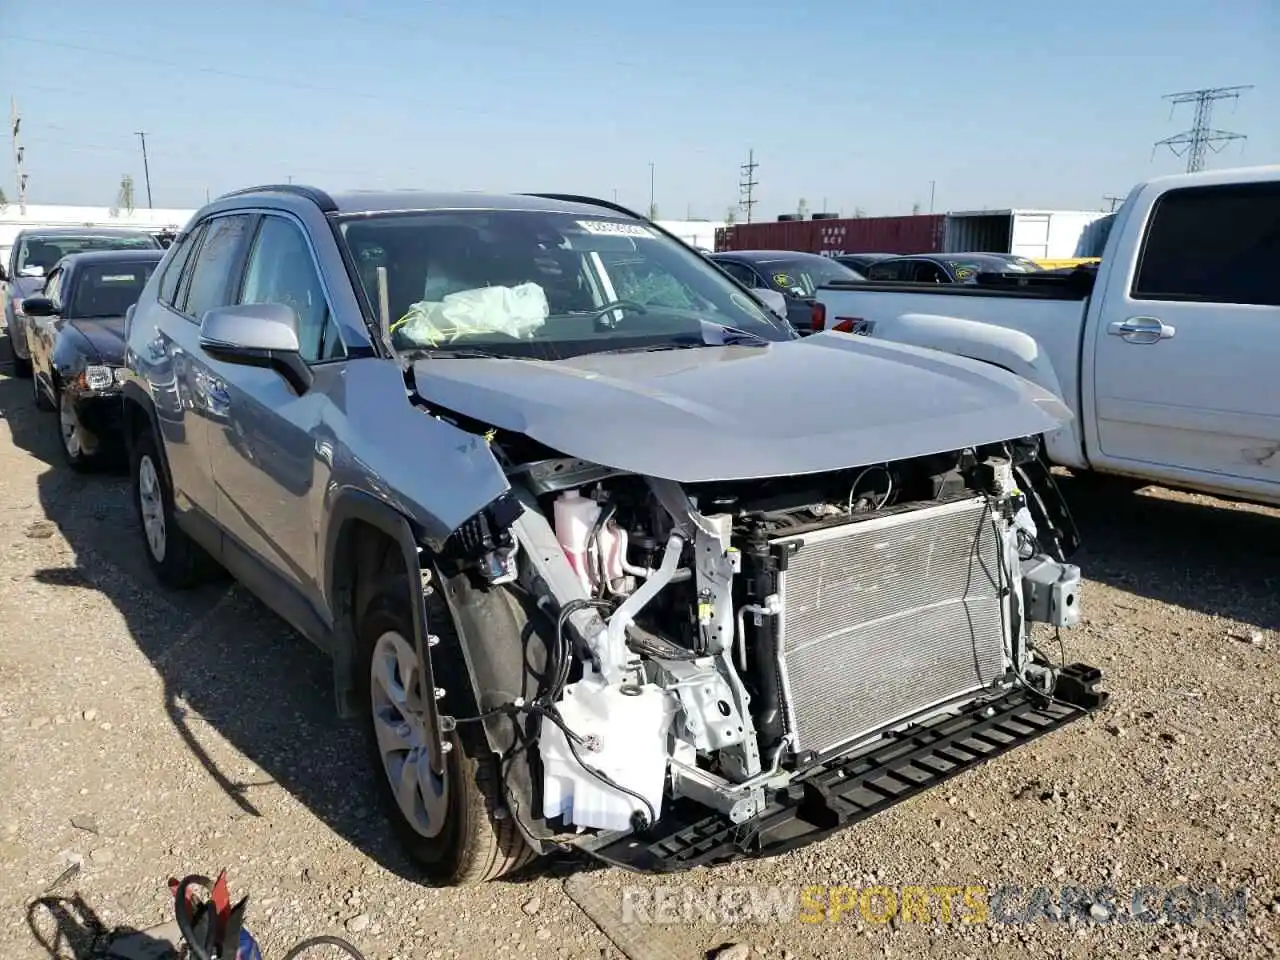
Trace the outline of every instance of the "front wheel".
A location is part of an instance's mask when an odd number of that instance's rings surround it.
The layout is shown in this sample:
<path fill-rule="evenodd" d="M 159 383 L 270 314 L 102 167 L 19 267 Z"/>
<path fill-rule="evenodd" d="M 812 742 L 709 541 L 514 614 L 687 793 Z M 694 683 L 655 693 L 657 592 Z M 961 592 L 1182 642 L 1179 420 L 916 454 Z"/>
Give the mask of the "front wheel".
<path fill-rule="evenodd" d="M 468 722 L 443 737 L 449 745 L 446 753 L 410 705 L 421 681 L 410 609 L 410 591 L 419 588 L 415 580 L 394 577 L 370 604 L 358 624 L 365 732 L 384 808 L 401 843 L 432 881 L 447 885 L 473 885 L 504 876 L 529 862 L 534 856 L 506 808 L 502 793 L 500 766 L 479 726 Z M 440 639 L 431 657 L 435 679 L 451 702 L 467 702 L 461 650 L 446 606 L 436 596 L 427 597 L 429 630 Z"/>
<path fill-rule="evenodd" d="M 72 469 L 78 471 L 86 471 L 97 463 L 99 439 L 85 428 L 79 417 L 73 398 L 64 389 L 57 393 L 60 435 L 65 460 Z M 43 393 L 37 384 L 36 391 L 38 397 Z"/>
<path fill-rule="evenodd" d="M 188 537 L 175 521 L 172 493 L 153 436 L 149 430 L 143 430 L 134 440 L 132 447 L 131 468 L 134 501 L 142 531 L 147 560 L 156 577 L 166 586 L 176 589 L 193 587 L 207 579 L 213 567 L 212 561 L 199 545 Z"/>

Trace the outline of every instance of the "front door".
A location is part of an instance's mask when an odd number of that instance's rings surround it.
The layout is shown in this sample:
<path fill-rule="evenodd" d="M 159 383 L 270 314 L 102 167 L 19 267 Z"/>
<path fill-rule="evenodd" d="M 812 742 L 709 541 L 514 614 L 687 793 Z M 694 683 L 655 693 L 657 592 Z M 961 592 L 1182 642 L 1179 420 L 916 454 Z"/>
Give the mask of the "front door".
<path fill-rule="evenodd" d="M 1179 471 L 1212 484 L 1213 476 L 1280 484 L 1280 268 L 1280 181 L 1262 181 L 1179 188 L 1158 196 L 1148 217 L 1138 207 L 1124 229 L 1133 242 L 1119 244 L 1117 249 L 1132 249 L 1142 240 L 1135 264 L 1112 264 L 1118 281 L 1134 278 L 1128 289 L 1109 284 L 1093 331 L 1097 462 L 1141 472 L 1164 468 L 1175 477 Z"/>
<path fill-rule="evenodd" d="M 331 364 L 345 356 L 308 240 L 299 223 L 284 215 L 264 214 L 252 243 L 235 303 L 277 303 L 291 306 L 296 313 L 302 359 L 323 366 L 312 389 L 300 397 L 280 374 L 269 368 L 209 361 L 219 380 L 215 398 L 222 417 L 209 442 L 218 494 L 218 518 L 223 530 L 318 609 L 320 602 L 316 581 L 318 551 L 316 522 L 328 480 L 328 468 L 318 450 L 326 414 L 332 410 L 324 389 L 341 377 Z"/>

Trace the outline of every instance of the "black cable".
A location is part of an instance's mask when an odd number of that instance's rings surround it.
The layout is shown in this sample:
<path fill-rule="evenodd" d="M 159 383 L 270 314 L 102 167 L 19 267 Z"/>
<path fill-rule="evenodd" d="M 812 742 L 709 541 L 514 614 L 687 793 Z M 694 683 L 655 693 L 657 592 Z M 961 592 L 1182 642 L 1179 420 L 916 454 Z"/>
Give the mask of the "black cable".
<path fill-rule="evenodd" d="M 317 935 L 296 943 L 284 957 L 283 960 L 293 960 L 307 950 L 317 946 L 327 945 L 338 947 L 354 960 L 366 960 L 363 954 L 353 945 L 340 937 L 328 935 Z"/>

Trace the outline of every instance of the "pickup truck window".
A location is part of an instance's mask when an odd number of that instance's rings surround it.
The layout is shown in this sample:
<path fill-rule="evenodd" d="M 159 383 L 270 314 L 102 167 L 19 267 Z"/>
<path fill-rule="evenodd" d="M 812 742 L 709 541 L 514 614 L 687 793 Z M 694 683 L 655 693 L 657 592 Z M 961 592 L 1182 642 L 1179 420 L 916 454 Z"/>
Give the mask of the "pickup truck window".
<path fill-rule="evenodd" d="M 1278 306 L 1280 302 L 1280 276 L 1276 266 L 1280 261 L 1280 184 L 1272 182 L 1188 188 L 1169 191 L 1158 200 L 1149 221 L 1131 295 L 1136 300 L 1187 301 Z"/>

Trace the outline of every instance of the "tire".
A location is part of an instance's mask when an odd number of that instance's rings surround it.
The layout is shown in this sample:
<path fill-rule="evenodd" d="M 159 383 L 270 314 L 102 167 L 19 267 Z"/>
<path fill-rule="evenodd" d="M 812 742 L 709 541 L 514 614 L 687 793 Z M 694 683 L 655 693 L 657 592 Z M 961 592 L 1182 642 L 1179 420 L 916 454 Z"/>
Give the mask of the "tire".
<path fill-rule="evenodd" d="M 57 394 L 58 403 L 56 407 L 49 406 L 49 409 L 56 409 L 59 416 L 59 438 L 64 461 L 75 472 L 88 472 L 98 465 L 99 459 L 97 451 L 87 453 L 83 445 L 84 430 L 80 423 L 68 394 L 60 390 Z M 37 396 L 42 395 L 38 385 L 36 391 Z M 33 382 L 38 382 L 37 378 L 33 378 Z"/>
<path fill-rule="evenodd" d="M 409 606 L 410 586 L 402 576 L 386 581 L 361 616 L 358 629 L 361 717 L 382 804 L 400 843 L 433 882 L 451 886 L 474 885 L 502 877 L 529 863 L 536 855 L 523 838 L 503 799 L 500 766 L 479 724 L 463 723 L 447 736 L 452 747 L 446 755 L 442 798 L 435 802 L 438 814 L 425 831 L 407 817 L 392 785 L 393 772 L 378 740 L 378 726 L 396 716 L 374 675 L 376 650 L 378 663 L 386 664 L 387 635 L 397 636 L 412 647 L 413 628 Z M 446 606 L 434 595 L 426 597 L 431 633 L 440 638 L 431 658 L 436 683 L 447 691 L 445 701 L 455 713 L 473 710 L 459 642 Z M 413 782 L 415 802 L 426 795 L 420 779 Z"/>
<path fill-rule="evenodd" d="M 173 589 L 186 589 L 207 581 L 212 571 L 212 561 L 201 547 L 188 537 L 175 521 L 172 492 L 152 432 L 146 428 L 133 440 L 130 467 L 133 501 L 140 525 L 144 551 L 151 569 L 161 583 Z M 158 530 L 157 547 L 153 546 L 148 526 L 148 512 L 155 508 L 163 522 Z"/>
<path fill-rule="evenodd" d="M 57 408 L 50 402 L 41 385 L 40 379 L 33 374 L 32 378 L 33 392 L 33 399 L 35 407 L 38 411 L 45 412 L 52 412 Z"/>
<path fill-rule="evenodd" d="M 24 358 L 20 356 L 11 348 L 13 359 L 13 368 L 15 376 L 22 379 L 31 378 L 33 374 L 32 362 L 30 358 Z"/>

